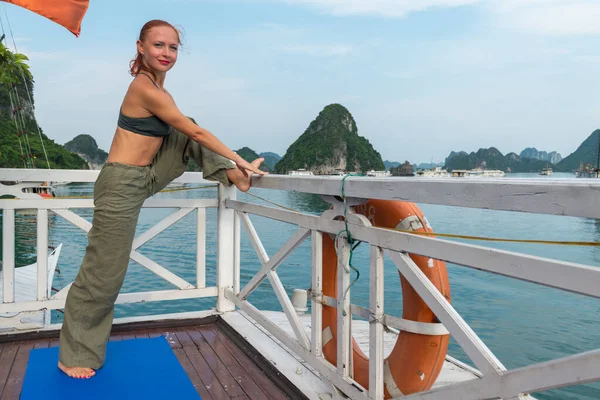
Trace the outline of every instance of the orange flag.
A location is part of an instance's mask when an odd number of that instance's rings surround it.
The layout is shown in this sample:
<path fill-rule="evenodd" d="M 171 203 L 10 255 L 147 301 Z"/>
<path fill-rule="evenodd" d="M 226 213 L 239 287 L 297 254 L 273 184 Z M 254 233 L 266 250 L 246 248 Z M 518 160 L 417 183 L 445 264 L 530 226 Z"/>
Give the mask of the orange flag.
<path fill-rule="evenodd" d="M 82 20 L 88 8 L 89 0 L 0 0 L 20 6 L 45 17 L 61 25 L 70 31 L 77 37 L 80 33 Z"/>

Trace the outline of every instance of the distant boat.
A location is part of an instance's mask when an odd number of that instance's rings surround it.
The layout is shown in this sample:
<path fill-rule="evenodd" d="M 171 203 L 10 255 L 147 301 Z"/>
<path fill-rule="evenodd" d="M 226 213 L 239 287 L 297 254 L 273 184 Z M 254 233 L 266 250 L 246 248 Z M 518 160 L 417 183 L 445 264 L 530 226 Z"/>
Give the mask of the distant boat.
<path fill-rule="evenodd" d="M 311 171 L 304 169 L 300 169 L 296 170 L 292 170 L 288 171 L 288 175 L 301 176 L 314 175 Z"/>
<path fill-rule="evenodd" d="M 478 178 L 476 177 L 504 177 L 506 172 L 499 170 L 492 170 L 476 168 L 471 170 L 452 170 L 452 176 L 455 177 Z"/>
<path fill-rule="evenodd" d="M 599 178 L 600 176 L 600 168 L 593 168 L 595 167 L 588 165 L 584 166 L 583 163 L 580 163 L 580 168 L 574 172 L 577 178 Z"/>
<path fill-rule="evenodd" d="M 379 171 L 371 170 L 366 173 L 366 176 L 373 177 L 387 177 L 391 176 L 391 173 L 388 171 Z"/>
<path fill-rule="evenodd" d="M 430 169 L 420 170 L 416 171 L 416 176 L 421 177 L 449 177 L 450 175 L 447 170 L 443 169 L 440 167 L 434 167 Z"/>
<path fill-rule="evenodd" d="M 49 198 L 55 197 L 54 187 L 47 182 L 32 182 L 10 181 L 1 181 L 0 185 L 3 186 L 2 194 L 8 198 L 30 199 Z"/>
<path fill-rule="evenodd" d="M 552 169 L 553 168 L 548 167 L 546 168 L 542 168 L 539 174 L 540 175 L 547 176 L 551 176 L 553 172 Z"/>

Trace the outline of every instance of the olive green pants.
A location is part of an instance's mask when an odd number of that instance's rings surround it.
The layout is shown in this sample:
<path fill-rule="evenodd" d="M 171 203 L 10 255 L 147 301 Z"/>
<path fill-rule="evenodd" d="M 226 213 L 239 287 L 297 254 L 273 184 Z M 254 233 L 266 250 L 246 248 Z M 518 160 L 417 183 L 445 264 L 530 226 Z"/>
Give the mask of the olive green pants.
<path fill-rule="evenodd" d="M 225 170 L 236 167 L 233 162 L 204 148 L 180 132 L 172 129 L 170 135 L 164 138 L 162 145 L 151 165 L 143 167 L 114 163 L 105 163 L 94 186 L 94 210 L 92 227 L 88 235 L 88 246 L 80 269 L 68 293 L 64 313 L 64 320 L 60 336 L 59 360 L 65 365 L 99 369 L 104 363 L 106 346 L 112 326 L 115 302 L 125 278 L 140 210 L 145 200 L 162 189 L 186 170 L 189 158 L 193 158 L 203 169 L 204 178 L 230 185 Z"/>

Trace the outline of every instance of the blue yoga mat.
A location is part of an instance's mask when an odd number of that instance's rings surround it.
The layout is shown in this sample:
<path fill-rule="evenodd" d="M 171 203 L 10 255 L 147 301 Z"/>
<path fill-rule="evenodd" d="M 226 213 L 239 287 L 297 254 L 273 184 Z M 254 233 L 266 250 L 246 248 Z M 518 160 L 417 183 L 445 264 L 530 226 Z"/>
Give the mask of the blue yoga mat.
<path fill-rule="evenodd" d="M 96 371 L 96 375 L 88 379 L 74 379 L 67 376 L 58 369 L 58 347 L 35 349 L 31 350 L 20 400 L 37 400 L 126 399 L 192 399 L 196 400 L 200 398 L 189 378 L 164 337 L 160 336 L 156 338 L 127 340 L 108 343 L 105 365 Z"/>

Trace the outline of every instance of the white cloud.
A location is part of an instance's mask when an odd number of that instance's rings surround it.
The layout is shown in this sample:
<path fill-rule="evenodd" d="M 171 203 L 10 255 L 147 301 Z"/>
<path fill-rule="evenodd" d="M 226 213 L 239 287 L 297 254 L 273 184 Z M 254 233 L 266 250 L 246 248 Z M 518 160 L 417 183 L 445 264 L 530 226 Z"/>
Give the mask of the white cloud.
<path fill-rule="evenodd" d="M 284 53 L 297 55 L 320 56 L 320 57 L 327 56 L 341 56 L 346 55 L 352 52 L 352 47 L 347 45 L 290 45 L 283 48 L 282 50 Z"/>
<path fill-rule="evenodd" d="M 395 17 L 401 17 L 413 12 L 426 10 L 431 8 L 454 7 L 475 4 L 481 2 L 481 0 L 285 0 L 287 3 L 305 5 L 315 7 L 324 12 L 336 15 L 375 15 Z"/>
<path fill-rule="evenodd" d="M 403 17 L 411 13 L 433 9 L 480 5 L 487 11 L 492 19 L 496 24 L 513 30 L 544 35 L 565 35 L 600 34 L 600 26 L 597 22 L 600 18 L 600 1 L 596 0 L 278 0 L 291 4 L 311 7 L 325 13 L 338 16 L 357 15 L 393 17 Z"/>
<path fill-rule="evenodd" d="M 575 35 L 600 34 L 600 25 L 598 21 L 600 17 L 600 2 L 585 0 L 520 0 L 504 1 L 498 0 L 489 3 L 489 8 L 496 17 L 500 25 L 520 31 L 546 35 Z"/>

